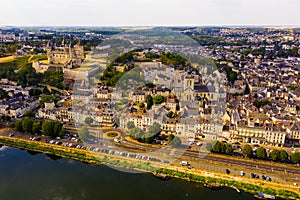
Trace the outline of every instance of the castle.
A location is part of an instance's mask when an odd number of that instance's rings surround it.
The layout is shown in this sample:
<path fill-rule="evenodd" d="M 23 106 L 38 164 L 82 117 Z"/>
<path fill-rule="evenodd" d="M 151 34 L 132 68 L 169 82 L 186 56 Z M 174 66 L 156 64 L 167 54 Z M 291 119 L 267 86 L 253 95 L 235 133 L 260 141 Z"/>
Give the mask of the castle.
<path fill-rule="evenodd" d="M 83 46 L 77 45 L 73 46 L 71 42 L 68 44 L 63 40 L 61 45 L 57 45 L 56 43 L 48 42 L 46 50 L 47 50 L 47 54 L 49 63 L 51 65 L 61 65 L 65 67 L 66 68 L 70 68 L 79 67 L 84 59 L 85 59 Z"/>

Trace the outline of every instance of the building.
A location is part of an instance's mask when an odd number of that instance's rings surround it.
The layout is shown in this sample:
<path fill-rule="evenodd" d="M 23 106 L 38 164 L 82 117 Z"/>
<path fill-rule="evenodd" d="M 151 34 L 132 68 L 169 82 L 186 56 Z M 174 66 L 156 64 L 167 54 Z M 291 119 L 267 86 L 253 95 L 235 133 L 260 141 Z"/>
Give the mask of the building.
<path fill-rule="evenodd" d="M 58 44 L 49 42 L 46 47 L 48 59 L 50 65 L 62 65 L 67 68 L 79 67 L 82 63 L 83 60 L 85 59 L 84 50 L 83 46 L 77 45 L 73 46 L 71 42 L 67 44 L 64 39 L 61 45 L 56 45 Z"/>

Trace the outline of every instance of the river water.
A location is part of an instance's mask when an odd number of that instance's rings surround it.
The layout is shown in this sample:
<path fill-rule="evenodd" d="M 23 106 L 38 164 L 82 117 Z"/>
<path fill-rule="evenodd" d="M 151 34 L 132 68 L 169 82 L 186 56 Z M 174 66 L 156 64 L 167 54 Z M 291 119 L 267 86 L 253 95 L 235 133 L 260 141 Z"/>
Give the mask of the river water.
<path fill-rule="evenodd" d="M 176 179 L 165 181 L 160 180 L 150 174 L 134 173 L 124 173 L 106 166 L 90 165 L 67 159 L 51 158 L 47 155 L 30 152 L 13 148 L 3 147 L 0 150 L 0 200 L 113 200 L 117 199 L 128 200 L 133 200 L 137 199 L 146 200 L 207 200 L 241 200 L 254 199 L 251 194 L 243 193 L 238 193 L 231 189 L 224 189 L 219 191 L 215 191 L 205 188 L 200 184 L 188 182 Z"/>

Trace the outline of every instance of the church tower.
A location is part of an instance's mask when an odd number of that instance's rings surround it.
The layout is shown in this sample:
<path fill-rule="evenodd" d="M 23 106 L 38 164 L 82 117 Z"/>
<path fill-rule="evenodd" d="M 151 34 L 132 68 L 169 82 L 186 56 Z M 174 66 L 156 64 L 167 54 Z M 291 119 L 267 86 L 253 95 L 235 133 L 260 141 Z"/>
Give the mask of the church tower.
<path fill-rule="evenodd" d="M 184 82 L 184 100 L 187 101 L 193 101 L 195 100 L 194 91 L 194 87 L 195 83 L 194 76 L 193 76 L 189 74 L 186 77 L 185 75 Z"/>

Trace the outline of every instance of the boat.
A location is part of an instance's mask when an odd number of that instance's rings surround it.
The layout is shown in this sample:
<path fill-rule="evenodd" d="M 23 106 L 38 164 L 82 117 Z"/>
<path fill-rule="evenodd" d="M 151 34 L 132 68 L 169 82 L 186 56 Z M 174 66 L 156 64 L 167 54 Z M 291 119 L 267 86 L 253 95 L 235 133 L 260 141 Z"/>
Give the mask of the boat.
<path fill-rule="evenodd" d="M 207 183 L 209 184 L 204 184 L 204 187 L 211 189 L 221 189 L 224 187 L 222 185 L 215 183 Z"/>
<path fill-rule="evenodd" d="M 233 189 L 234 190 L 239 193 L 240 193 L 240 190 L 236 187 L 232 187 Z"/>
<path fill-rule="evenodd" d="M 257 199 L 265 200 L 270 199 L 275 199 L 277 198 L 273 195 L 272 195 L 265 194 L 261 192 L 253 196 Z"/>
<path fill-rule="evenodd" d="M 155 172 L 151 173 L 156 177 L 163 180 L 168 180 L 171 178 L 167 175 L 162 173 Z"/>

